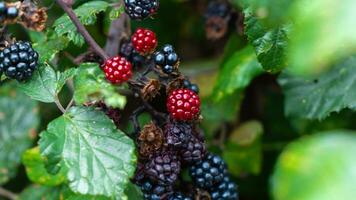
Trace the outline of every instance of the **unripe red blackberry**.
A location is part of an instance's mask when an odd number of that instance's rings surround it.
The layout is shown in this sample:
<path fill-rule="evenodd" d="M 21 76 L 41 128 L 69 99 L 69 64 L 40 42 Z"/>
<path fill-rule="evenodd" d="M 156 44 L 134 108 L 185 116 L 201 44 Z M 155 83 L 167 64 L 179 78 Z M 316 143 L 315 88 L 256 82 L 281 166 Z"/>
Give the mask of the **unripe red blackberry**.
<path fill-rule="evenodd" d="M 167 100 L 167 109 L 173 119 L 180 121 L 188 121 L 193 120 L 198 118 L 200 111 L 200 104 L 201 104 L 199 96 L 194 92 L 190 90 L 186 89 L 178 89 L 176 90 L 172 91 Z"/>
<path fill-rule="evenodd" d="M 0 52 L 0 73 L 3 72 L 8 78 L 15 79 L 19 81 L 23 81 L 29 79 L 37 68 L 38 62 L 38 53 L 34 50 L 29 42 L 25 42 L 19 41 L 7 47 Z"/>
<path fill-rule="evenodd" d="M 148 54 L 154 51 L 157 45 L 157 41 L 156 34 L 152 31 L 148 29 L 140 28 L 138 28 L 132 36 L 131 39 L 132 44 L 136 51 L 144 55 L 144 54 Z"/>
<path fill-rule="evenodd" d="M 105 74 L 107 80 L 114 84 L 120 84 L 129 80 L 132 76 L 132 64 L 123 57 L 119 56 L 117 56 L 110 59 L 109 59 L 103 64 L 102 69 L 104 70 Z"/>
<path fill-rule="evenodd" d="M 155 14 L 158 9 L 159 5 L 159 0 L 124 0 L 125 7 L 125 11 L 129 16 L 131 19 L 138 20 L 142 20 Z"/>

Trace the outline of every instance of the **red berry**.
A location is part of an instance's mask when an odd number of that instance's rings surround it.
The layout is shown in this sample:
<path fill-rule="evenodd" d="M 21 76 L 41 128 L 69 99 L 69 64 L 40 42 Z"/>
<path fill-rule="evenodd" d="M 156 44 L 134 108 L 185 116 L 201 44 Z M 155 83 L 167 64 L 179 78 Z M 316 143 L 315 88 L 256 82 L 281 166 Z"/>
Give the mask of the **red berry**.
<path fill-rule="evenodd" d="M 200 103 L 201 105 L 200 99 L 198 95 L 192 91 L 187 89 L 177 89 L 172 92 L 169 96 L 167 102 L 167 107 L 168 111 L 173 119 L 180 121 L 189 121 L 197 118 L 200 112 Z"/>
<path fill-rule="evenodd" d="M 123 57 L 117 56 L 110 59 L 106 60 L 102 67 L 105 73 L 106 79 L 112 83 L 115 84 L 120 84 L 129 80 L 132 76 L 132 64 Z"/>
<path fill-rule="evenodd" d="M 142 54 L 145 54 L 150 53 L 154 51 L 157 45 L 157 40 L 156 36 L 154 32 L 150 30 L 142 28 L 138 28 L 131 38 L 132 43 L 136 51 Z"/>

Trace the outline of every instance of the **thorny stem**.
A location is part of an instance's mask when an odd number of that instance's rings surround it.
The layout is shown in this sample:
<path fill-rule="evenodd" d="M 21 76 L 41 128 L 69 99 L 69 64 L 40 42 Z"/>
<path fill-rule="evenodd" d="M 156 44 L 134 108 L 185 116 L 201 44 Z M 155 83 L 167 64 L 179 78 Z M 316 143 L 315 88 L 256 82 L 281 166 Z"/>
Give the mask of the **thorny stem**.
<path fill-rule="evenodd" d="M 7 198 L 11 200 L 15 200 L 19 197 L 18 196 L 10 191 L 7 190 L 1 187 L 0 188 L 0 196 L 6 197 Z"/>
<path fill-rule="evenodd" d="M 78 18 L 74 12 L 71 6 L 66 4 L 63 0 L 56 0 L 56 1 L 62 8 L 67 14 L 76 27 L 78 32 L 83 36 L 86 41 L 92 48 L 103 60 L 107 60 L 109 57 L 104 51 L 96 42 L 91 36 L 84 26 L 81 24 Z"/>

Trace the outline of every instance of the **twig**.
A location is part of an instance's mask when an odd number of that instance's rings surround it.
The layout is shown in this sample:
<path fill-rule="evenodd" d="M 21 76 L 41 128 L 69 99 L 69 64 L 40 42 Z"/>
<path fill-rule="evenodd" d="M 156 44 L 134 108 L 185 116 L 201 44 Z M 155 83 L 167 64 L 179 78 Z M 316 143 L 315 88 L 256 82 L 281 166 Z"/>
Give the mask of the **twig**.
<path fill-rule="evenodd" d="M 74 12 L 71 6 L 67 4 L 62 0 L 56 0 L 56 1 L 62 8 L 67 14 L 73 23 L 76 27 L 78 32 L 83 36 L 86 41 L 92 48 L 103 60 L 107 60 L 109 57 L 104 51 L 96 42 L 91 36 L 84 26 L 81 24 L 78 18 Z"/>
<path fill-rule="evenodd" d="M 11 200 L 14 200 L 18 198 L 18 196 L 14 193 L 12 193 L 12 192 L 5 189 L 1 187 L 0 188 L 0 196 L 6 197 L 7 198 Z"/>
<path fill-rule="evenodd" d="M 59 100 L 58 96 L 55 96 L 55 101 L 54 101 L 59 110 L 63 113 L 67 112 L 66 111 L 66 109 L 64 109 L 64 108 L 61 104 Z"/>
<path fill-rule="evenodd" d="M 68 104 L 65 110 L 66 113 L 71 107 L 74 103 L 74 98 L 72 98 Z"/>
<path fill-rule="evenodd" d="M 111 57 L 116 55 L 119 51 L 120 46 L 122 39 L 126 37 L 127 38 L 130 33 L 130 23 L 129 18 L 126 13 L 122 13 L 120 17 L 117 19 L 113 20 L 110 26 L 108 35 L 105 47 L 105 52 Z M 119 4 L 122 5 L 123 1 L 121 0 Z"/>

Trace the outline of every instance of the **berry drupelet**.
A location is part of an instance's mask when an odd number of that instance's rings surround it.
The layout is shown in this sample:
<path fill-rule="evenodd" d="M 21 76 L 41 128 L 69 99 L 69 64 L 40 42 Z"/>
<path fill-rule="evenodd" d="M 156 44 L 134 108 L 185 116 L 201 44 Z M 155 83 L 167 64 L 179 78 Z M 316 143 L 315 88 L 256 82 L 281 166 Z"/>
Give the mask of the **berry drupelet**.
<path fill-rule="evenodd" d="M 136 69 L 144 66 L 145 62 L 145 57 L 141 55 L 136 51 L 131 42 L 125 41 L 127 42 L 123 42 L 120 48 L 120 52 L 119 55 L 126 58 L 132 64 L 134 69 Z"/>
<path fill-rule="evenodd" d="M 104 70 L 105 74 L 107 80 L 114 84 L 120 84 L 129 80 L 132 76 L 132 64 L 123 57 L 119 56 L 117 56 L 110 59 L 109 59 L 103 64 L 102 69 Z"/>
<path fill-rule="evenodd" d="M 225 176 L 222 182 L 213 187 L 209 189 L 210 195 L 212 200 L 238 200 L 238 196 L 237 187 L 235 183 L 231 181 L 229 177 L 227 176 Z"/>
<path fill-rule="evenodd" d="M 227 167 L 224 161 L 219 156 L 211 154 L 207 154 L 207 156 L 200 162 L 190 167 L 189 172 L 195 185 L 200 188 L 205 189 L 209 189 L 214 186 L 222 182 L 227 173 Z"/>
<path fill-rule="evenodd" d="M 155 64 L 161 68 L 164 73 L 169 74 L 170 74 L 174 71 L 177 66 L 179 59 L 177 54 L 173 48 L 172 45 L 167 44 L 159 51 L 155 53 L 154 58 Z"/>
<path fill-rule="evenodd" d="M 159 0 L 124 0 L 126 14 L 127 13 L 131 19 L 136 20 L 142 20 L 155 14 L 158 9 L 159 5 Z"/>
<path fill-rule="evenodd" d="M 166 144 L 173 147 L 179 148 L 185 145 L 189 141 L 191 137 L 193 137 L 192 133 L 192 129 L 191 125 L 187 123 L 178 122 L 174 122 L 172 123 L 168 123 L 165 128 L 165 134 Z"/>
<path fill-rule="evenodd" d="M 182 146 L 179 153 L 181 157 L 182 162 L 185 163 L 191 164 L 199 162 L 201 162 L 204 157 L 205 157 L 206 153 L 206 148 L 204 142 L 198 139 L 193 135 L 189 138 L 189 141 Z"/>
<path fill-rule="evenodd" d="M 156 184 L 151 181 L 147 180 L 146 180 L 141 184 L 139 184 L 143 194 L 145 200 L 160 200 L 166 198 L 171 195 L 173 194 L 173 190 L 172 186 L 165 186 Z"/>
<path fill-rule="evenodd" d="M 7 47 L 0 52 L 0 72 L 3 71 L 8 78 L 15 79 L 19 81 L 23 81 L 29 79 L 37 68 L 38 62 L 38 53 L 34 50 L 29 42 L 25 42 L 19 41 Z"/>
<path fill-rule="evenodd" d="M 200 111 L 200 104 L 201 104 L 199 96 L 192 91 L 187 89 L 178 89 L 171 92 L 171 93 L 168 98 L 167 103 L 167 109 L 170 114 L 170 116 L 174 119 L 178 121 L 190 121 L 198 118 Z"/>
<path fill-rule="evenodd" d="M 142 28 L 138 28 L 132 36 L 131 39 L 132 44 L 136 51 L 143 55 L 148 54 L 154 51 L 157 45 L 157 40 L 156 35 L 153 31 L 146 29 Z"/>
<path fill-rule="evenodd" d="M 189 89 L 193 91 L 197 94 L 199 94 L 199 88 L 197 84 L 193 84 L 187 79 L 186 78 L 183 82 L 184 88 Z"/>
<path fill-rule="evenodd" d="M 175 193 L 169 196 L 168 199 L 169 200 L 193 200 L 192 198 L 183 194 L 179 192 L 175 192 Z"/>

